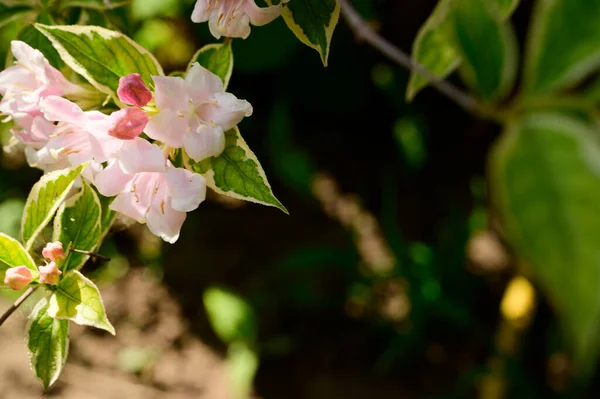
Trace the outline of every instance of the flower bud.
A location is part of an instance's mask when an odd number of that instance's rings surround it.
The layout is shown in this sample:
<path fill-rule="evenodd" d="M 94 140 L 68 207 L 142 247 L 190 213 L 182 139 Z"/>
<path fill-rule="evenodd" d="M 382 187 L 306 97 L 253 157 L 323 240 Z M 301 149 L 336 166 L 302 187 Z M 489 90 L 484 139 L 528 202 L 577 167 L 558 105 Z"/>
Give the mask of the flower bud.
<path fill-rule="evenodd" d="M 48 243 L 42 251 L 43 257 L 51 261 L 56 261 L 61 260 L 65 258 L 65 253 L 63 249 L 63 246 L 61 242 L 57 241 L 58 242 L 52 242 Z"/>
<path fill-rule="evenodd" d="M 132 140 L 141 134 L 145 128 L 149 120 L 147 114 L 137 107 L 130 107 L 114 112 L 110 116 L 110 121 L 112 125 L 108 132 L 109 135 L 122 140 Z"/>
<path fill-rule="evenodd" d="M 48 264 L 44 266 L 39 266 L 40 277 L 39 282 L 42 284 L 56 285 L 59 281 L 59 277 L 62 273 L 58 268 L 55 262 L 53 261 Z"/>
<path fill-rule="evenodd" d="M 27 267 L 23 266 L 20 266 L 7 269 L 5 273 L 4 283 L 14 290 L 21 290 L 31 282 L 33 278 L 30 271 Z"/>
<path fill-rule="evenodd" d="M 152 94 L 148 87 L 144 83 L 139 74 L 134 73 L 120 78 L 117 93 L 120 100 L 124 103 L 141 107 L 146 105 L 152 98 Z"/>

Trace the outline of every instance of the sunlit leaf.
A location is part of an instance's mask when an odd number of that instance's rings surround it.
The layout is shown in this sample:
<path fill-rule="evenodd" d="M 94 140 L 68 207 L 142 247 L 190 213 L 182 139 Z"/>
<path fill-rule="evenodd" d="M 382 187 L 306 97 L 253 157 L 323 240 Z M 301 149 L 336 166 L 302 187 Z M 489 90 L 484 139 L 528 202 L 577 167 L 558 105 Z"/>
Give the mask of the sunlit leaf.
<path fill-rule="evenodd" d="M 34 279 L 39 275 L 38 270 L 33 260 L 30 255 L 17 240 L 3 233 L 0 233 L 0 287 L 6 287 L 4 281 L 6 270 L 14 267 L 25 266 L 30 270 Z"/>
<path fill-rule="evenodd" d="M 58 378 L 66 362 L 68 354 L 69 342 L 68 334 L 69 330 L 68 320 L 58 320 L 51 317 L 47 314 L 48 302 L 46 298 L 42 298 L 35 307 L 29 317 L 26 336 L 27 344 L 31 367 L 36 377 L 40 379 L 45 389 L 51 386 Z"/>
<path fill-rule="evenodd" d="M 202 66 L 220 77 L 223 82 L 225 90 L 227 88 L 232 74 L 234 61 L 231 42 L 226 43 L 219 43 L 207 45 L 201 48 L 192 58 L 187 69 L 190 69 L 193 63 L 197 62 Z"/>

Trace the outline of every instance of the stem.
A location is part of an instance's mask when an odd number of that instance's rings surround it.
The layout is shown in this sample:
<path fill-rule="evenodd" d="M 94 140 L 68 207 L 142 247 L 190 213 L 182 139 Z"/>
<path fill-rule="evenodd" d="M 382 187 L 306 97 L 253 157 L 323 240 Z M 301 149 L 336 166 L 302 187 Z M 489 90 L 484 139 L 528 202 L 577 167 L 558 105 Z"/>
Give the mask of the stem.
<path fill-rule="evenodd" d="M 473 114 L 487 118 L 498 119 L 498 117 L 494 115 L 473 97 L 446 81 L 437 77 L 423 65 L 411 59 L 411 57 L 374 31 L 352 6 L 350 0 L 340 0 L 342 13 L 352 31 L 354 32 L 358 39 L 363 40 L 379 51 L 397 64 L 412 72 L 416 73 L 426 80 L 434 88 L 455 102 L 464 109 Z"/>
<path fill-rule="evenodd" d="M 31 287 L 26 291 L 22 294 L 22 295 L 10 308 L 6 310 L 2 316 L 0 318 L 0 326 L 6 321 L 23 302 L 36 290 L 40 286 L 35 286 L 37 287 Z"/>
<path fill-rule="evenodd" d="M 93 252 L 69 248 L 70 252 L 82 254 L 99 259 L 100 260 L 106 261 L 110 261 L 112 259 L 108 257 L 94 252 Z"/>

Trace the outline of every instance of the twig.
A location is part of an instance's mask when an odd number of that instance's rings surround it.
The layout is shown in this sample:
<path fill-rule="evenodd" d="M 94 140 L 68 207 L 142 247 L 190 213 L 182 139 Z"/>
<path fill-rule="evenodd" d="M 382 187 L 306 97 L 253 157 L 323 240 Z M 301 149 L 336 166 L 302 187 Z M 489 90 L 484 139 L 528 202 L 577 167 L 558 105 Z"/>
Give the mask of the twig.
<path fill-rule="evenodd" d="M 444 80 L 437 77 L 424 66 L 414 61 L 410 56 L 378 34 L 359 14 L 352 6 L 350 0 L 340 0 L 341 4 L 341 11 L 349 26 L 358 38 L 365 41 L 385 55 L 394 62 L 410 71 L 418 74 L 426 80 L 429 84 L 455 102 L 464 109 L 473 114 L 483 116 L 488 118 L 493 117 L 476 99 Z"/>
<path fill-rule="evenodd" d="M 26 291 L 22 294 L 22 295 L 10 308 L 6 310 L 2 316 L 0 318 L 0 326 L 6 321 L 23 302 L 40 286 L 35 286 L 37 287 L 31 287 Z"/>
<path fill-rule="evenodd" d="M 72 248 L 69 248 L 69 251 L 72 252 L 87 255 L 96 258 L 100 260 L 106 261 L 110 261 L 112 259 L 108 257 L 100 254 L 88 251 L 80 250 Z"/>

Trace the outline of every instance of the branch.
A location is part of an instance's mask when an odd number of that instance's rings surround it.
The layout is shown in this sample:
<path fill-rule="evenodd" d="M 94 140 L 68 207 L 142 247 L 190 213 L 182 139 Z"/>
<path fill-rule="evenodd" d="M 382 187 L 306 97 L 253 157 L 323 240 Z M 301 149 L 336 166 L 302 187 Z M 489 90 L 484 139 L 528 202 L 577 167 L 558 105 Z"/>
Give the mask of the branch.
<path fill-rule="evenodd" d="M 491 117 L 490 112 L 483 107 L 476 99 L 444 80 L 437 77 L 424 66 L 412 60 L 410 56 L 378 34 L 358 13 L 351 4 L 350 0 L 340 0 L 342 13 L 352 31 L 354 32 L 357 38 L 366 42 L 399 65 L 410 71 L 418 74 L 426 80 L 429 84 L 470 113 L 487 117 Z"/>
<path fill-rule="evenodd" d="M 2 316 L 0 318 L 0 326 L 6 321 L 23 302 L 40 286 L 35 286 L 37 287 L 31 287 L 26 291 L 22 294 L 22 295 L 10 308 L 6 310 Z"/>

